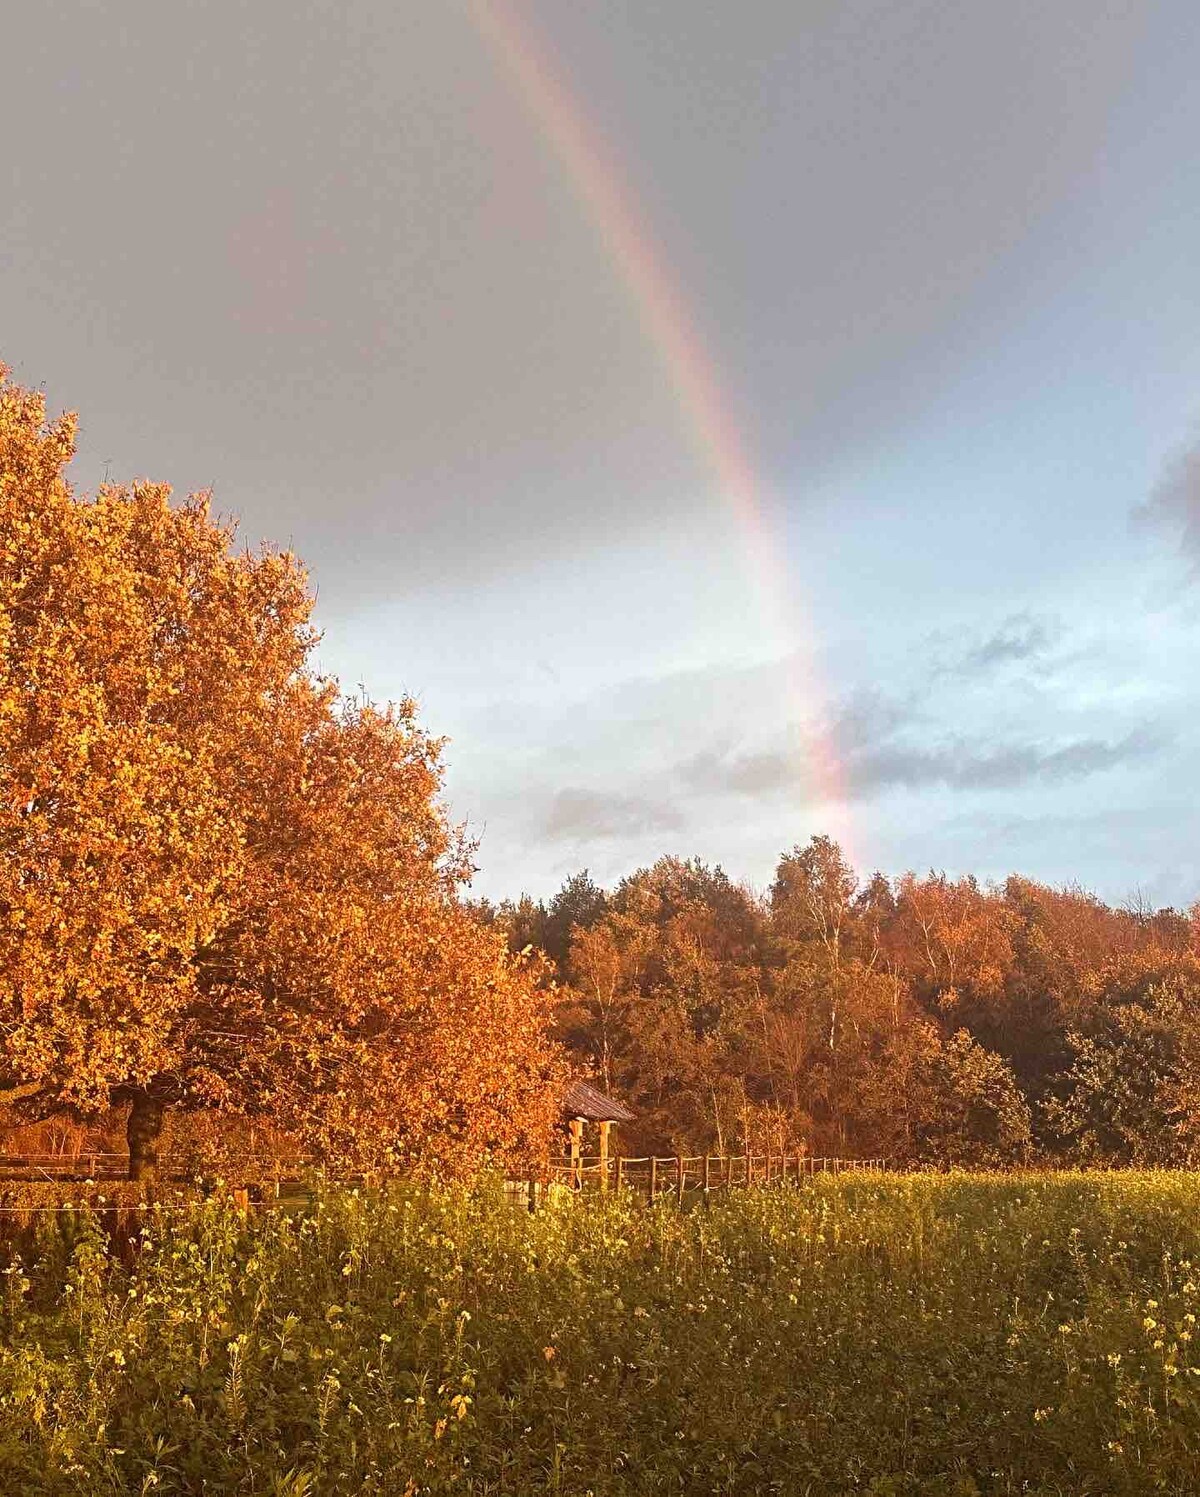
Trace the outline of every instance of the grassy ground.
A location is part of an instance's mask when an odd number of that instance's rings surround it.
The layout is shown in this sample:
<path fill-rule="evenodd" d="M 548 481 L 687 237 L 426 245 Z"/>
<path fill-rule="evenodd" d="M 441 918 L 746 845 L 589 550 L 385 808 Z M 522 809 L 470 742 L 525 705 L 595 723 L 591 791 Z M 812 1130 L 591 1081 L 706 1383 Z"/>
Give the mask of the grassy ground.
<path fill-rule="evenodd" d="M 738 1192 L 682 1214 L 674 1206 L 563 1199 L 531 1218 L 490 1191 L 364 1196 L 331 1192 L 305 1218 L 269 1215 L 250 1222 L 216 1203 L 149 1220 L 134 1274 L 110 1262 L 97 1223 L 84 1216 L 45 1226 L 0 1279 L 0 1492 L 7 1493 L 591 1493 L 900 1493 L 1200 1493 L 1200 1175 L 1129 1173 L 1044 1176 L 849 1176 L 767 1191 Z"/>

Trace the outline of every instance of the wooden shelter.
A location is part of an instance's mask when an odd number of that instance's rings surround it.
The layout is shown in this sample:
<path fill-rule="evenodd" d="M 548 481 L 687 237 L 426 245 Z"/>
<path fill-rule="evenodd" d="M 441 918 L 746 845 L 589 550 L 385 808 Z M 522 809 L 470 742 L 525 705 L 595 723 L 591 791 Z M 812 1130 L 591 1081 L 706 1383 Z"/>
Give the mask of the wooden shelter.
<path fill-rule="evenodd" d="M 578 1184 L 581 1179 L 581 1160 L 585 1129 L 588 1124 L 597 1125 L 599 1134 L 599 1177 L 602 1189 L 607 1189 L 610 1129 L 613 1123 L 632 1122 L 636 1115 L 622 1103 L 610 1097 L 586 1081 L 579 1079 L 570 1083 L 563 1097 L 562 1116 L 569 1130 L 569 1146 L 572 1182 Z"/>

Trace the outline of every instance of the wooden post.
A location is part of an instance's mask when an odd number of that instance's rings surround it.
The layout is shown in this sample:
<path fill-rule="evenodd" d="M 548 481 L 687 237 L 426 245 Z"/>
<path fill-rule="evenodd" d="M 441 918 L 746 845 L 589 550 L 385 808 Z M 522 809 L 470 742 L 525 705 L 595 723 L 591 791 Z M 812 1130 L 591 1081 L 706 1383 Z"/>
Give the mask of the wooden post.
<path fill-rule="evenodd" d="M 624 1160 L 622 1155 L 618 1154 L 616 1157 L 615 1172 L 615 1180 L 616 1188 L 619 1193 L 622 1189 L 624 1184 Z"/>
<path fill-rule="evenodd" d="M 232 1193 L 234 1206 L 244 1217 L 248 1217 L 250 1207 L 248 1187 L 234 1188 Z"/>
<path fill-rule="evenodd" d="M 603 1193 L 608 1190 L 609 1132 L 612 1123 L 608 1121 L 600 1121 L 599 1126 L 599 1153 L 600 1188 Z"/>
<path fill-rule="evenodd" d="M 706 1153 L 703 1164 L 703 1190 L 706 1197 L 710 1193 L 710 1156 Z"/>
<path fill-rule="evenodd" d="M 684 1160 L 682 1155 L 676 1155 L 676 1162 L 677 1184 L 677 1198 L 679 1203 L 683 1203 L 685 1187 L 685 1173 Z"/>
<path fill-rule="evenodd" d="M 536 1181 L 531 1178 L 527 1183 L 527 1200 L 528 1210 L 532 1215 L 536 1210 L 536 1196 L 537 1190 Z"/>
<path fill-rule="evenodd" d="M 584 1123 L 582 1119 L 576 1118 L 570 1121 L 570 1170 L 571 1188 L 578 1190 L 582 1188 L 581 1148 Z"/>
<path fill-rule="evenodd" d="M 732 1183 L 732 1156 L 725 1156 L 723 1163 L 723 1185 L 727 1191 Z"/>
<path fill-rule="evenodd" d="M 656 1195 L 657 1184 L 657 1157 L 652 1155 L 649 1161 L 649 1199 L 652 1203 Z"/>

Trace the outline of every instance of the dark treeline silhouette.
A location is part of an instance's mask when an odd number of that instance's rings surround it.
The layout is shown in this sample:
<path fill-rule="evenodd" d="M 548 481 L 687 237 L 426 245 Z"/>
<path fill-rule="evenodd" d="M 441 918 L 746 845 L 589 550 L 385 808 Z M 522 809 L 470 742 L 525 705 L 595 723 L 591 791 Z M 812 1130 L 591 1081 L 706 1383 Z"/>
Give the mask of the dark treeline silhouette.
<path fill-rule="evenodd" d="M 1200 1152 L 1200 912 L 1111 907 L 1080 888 L 1055 889 L 1015 876 L 996 886 L 934 874 L 859 882 L 836 842 L 818 837 L 782 857 L 767 895 L 757 895 L 701 861 L 665 858 L 604 891 L 584 872 L 570 878 L 552 900 L 478 904 L 480 918 L 503 926 L 513 950 L 539 949 L 556 984 L 558 1037 L 600 1083 L 636 1108 L 639 1122 L 622 1130 L 625 1150 L 784 1150 L 889 1156 L 899 1162 L 980 1165 L 1026 1162 L 1153 1165 L 1190 1163 Z"/>

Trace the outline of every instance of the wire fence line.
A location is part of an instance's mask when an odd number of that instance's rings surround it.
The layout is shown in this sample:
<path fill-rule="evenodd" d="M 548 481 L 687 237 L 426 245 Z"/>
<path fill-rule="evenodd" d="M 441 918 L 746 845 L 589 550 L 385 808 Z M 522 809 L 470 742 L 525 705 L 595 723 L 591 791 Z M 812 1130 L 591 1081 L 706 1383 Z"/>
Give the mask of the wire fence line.
<path fill-rule="evenodd" d="M 130 1158 L 127 1152 L 81 1151 L 80 1153 L 0 1155 L 0 1194 L 6 1184 L 55 1183 L 102 1184 L 129 1183 Z M 194 1183 L 199 1176 L 238 1177 L 238 1183 L 260 1184 L 281 1179 L 298 1178 L 321 1168 L 316 1158 L 300 1157 L 283 1159 L 273 1155 L 238 1155 L 224 1163 L 214 1162 L 203 1169 L 187 1168 L 169 1155 L 161 1159 L 155 1173 L 159 1182 Z"/>
<path fill-rule="evenodd" d="M 505 1186 L 511 1198 L 535 1210 L 552 1186 L 576 1192 L 630 1192 L 649 1201 L 673 1195 L 681 1201 L 690 1196 L 803 1181 L 818 1176 L 888 1170 L 889 1159 L 750 1153 L 744 1154 L 648 1156 L 563 1156 L 526 1178 L 508 1178 Z M 128 1180 L 128 1154 L 89 1151 L 74 1155 L 0 1155 L 0 1217 L 17 1217 L 91 1209 L 102 1212 L 146 1210 L 187 1211 L 203 1193 L 195 1178 L 163 1167 L 148 1190 Z M 233 1202 L 244 1210 L 303 1207 L 314 1200 L 313 1173 L 321 1167 L 316 1160 L 284 1160 L 263 1156 L 243 1159 L 229 1169 L 223 1185 Z M 14 1200 L 22 1186 L 49 1187 L 79 1187 L 77 1198 L 56 1202 Z M 348 1187 L 374 1187 L 404 1172 L 328 1174 L 325 1178 Z M 171 1189 L 177 1192 L 175 1199 L 163 1198 Z M 105 1191 L 120 1186 L 110 1197 Z"/>
<path fill-rule="evenodd" d="M 631 1190 L 650 1199 L 672 1193 L 681 1199 L 689 1194 L 801 1181 L 818 1175 L 887 1170 L 891 1161 L 881 1157 L 867 1159 L 787 1153 L 727 1155 L 617 1156 L 584 1156 L 559 1160 L 550 1166 L 548 1181 L 579 1191 Z"/>

